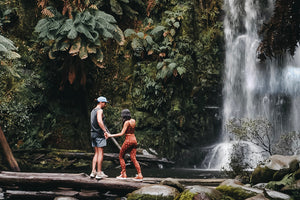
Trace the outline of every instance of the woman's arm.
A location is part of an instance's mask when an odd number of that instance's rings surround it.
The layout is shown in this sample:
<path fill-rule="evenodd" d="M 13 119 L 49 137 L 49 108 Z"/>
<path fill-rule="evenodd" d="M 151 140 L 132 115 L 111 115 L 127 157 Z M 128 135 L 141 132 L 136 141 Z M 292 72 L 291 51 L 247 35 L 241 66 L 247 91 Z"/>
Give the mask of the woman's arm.
<path fill-rule="evenodd" d="M 114 134 L 107 134 L 109 138 L 110 137 L 118 137 L 124 135 L 128 127 L 129 123 L 129 121 L 126 121 L 124 124 L 122 129 L 120 133 Z"/>

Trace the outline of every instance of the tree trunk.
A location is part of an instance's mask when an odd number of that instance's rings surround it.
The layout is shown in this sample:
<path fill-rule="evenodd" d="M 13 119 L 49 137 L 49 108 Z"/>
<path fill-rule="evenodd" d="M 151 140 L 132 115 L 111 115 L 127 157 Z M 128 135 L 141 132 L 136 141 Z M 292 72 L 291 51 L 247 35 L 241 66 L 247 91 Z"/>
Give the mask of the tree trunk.
<path fill-rule="evenodd" d="M 20 169 L 17 162 L 14 157 L 8 143 L 7 142 L 6 138 L 0 126 L 0 142 L 4 152 L 6 158 L 10 166 L 13 171 L 20 171 Z"/>

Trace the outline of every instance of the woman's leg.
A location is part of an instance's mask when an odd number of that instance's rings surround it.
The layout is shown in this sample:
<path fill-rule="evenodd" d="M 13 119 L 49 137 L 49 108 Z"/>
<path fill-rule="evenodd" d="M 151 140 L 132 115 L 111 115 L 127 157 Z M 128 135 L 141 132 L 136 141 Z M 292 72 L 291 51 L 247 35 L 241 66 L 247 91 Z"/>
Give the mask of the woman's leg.
<path fill-rule="evenodd" d="M 141 175 L 141 168 L 136 158 L 136 155 L 137 149 L 135 145 L 131 150 L 130 153 L 130 157 L 137 171 L 138 175 Z"/>
<path fill-rule="evenodd" d="M 119 157 L 119 159 L 122 171 L 121 170 L 121 175 L 125 173 L 126 175 L 126 166 L 125 162 L 124 157 L 127 151 L 128 145 L 127 141 L 125 140 L 120 150 Z"/>

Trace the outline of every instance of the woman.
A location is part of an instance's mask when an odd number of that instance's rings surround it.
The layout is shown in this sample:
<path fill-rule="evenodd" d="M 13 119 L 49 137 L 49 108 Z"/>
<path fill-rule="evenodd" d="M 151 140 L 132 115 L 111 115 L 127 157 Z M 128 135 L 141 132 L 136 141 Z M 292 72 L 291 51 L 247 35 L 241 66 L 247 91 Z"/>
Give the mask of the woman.
<path fill-rule="evenodd" d="M 107 138 L 108 137 L 117 137 L 121 136 L 125 134 L 125 140 L 121 148 L 119 155 L 120 164 L 122 169 L 121 174 L 121 175 L 115 178 L 120 179 L 127 179 L 126 168 L 124 157 L 127 152 L 130 152 L 130 157 L 136 169 L 138 174 L 137 175 L 133 180 L 138 181 L 142 181 L 143 179 L 140 166 L 136 158 L 137 145 L 137 141 L 135 136 L 134 134 L 136 123 L 134 119 L 131 119 L 131 115 L 129 110 L 128 109 L 124 109 L 123 111 L 122 109 L 121 115 L 123 123 L 123 127 L 121 132 L 117 134 L 114 134 L 106 133 Z"/>

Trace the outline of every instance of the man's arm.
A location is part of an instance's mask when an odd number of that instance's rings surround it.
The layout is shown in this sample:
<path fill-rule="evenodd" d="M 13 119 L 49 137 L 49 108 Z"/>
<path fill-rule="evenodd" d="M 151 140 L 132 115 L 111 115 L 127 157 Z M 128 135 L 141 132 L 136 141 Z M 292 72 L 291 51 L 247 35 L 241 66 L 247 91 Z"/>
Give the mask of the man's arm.
<path fill-rule="evenodd" d="M 103 131 L 105 133 L 106 131 L 107 133 L 106 128 L 103 121 L 103 110 L 101 109 L 97 111 L 97 121 L 100 127 Z"/>

